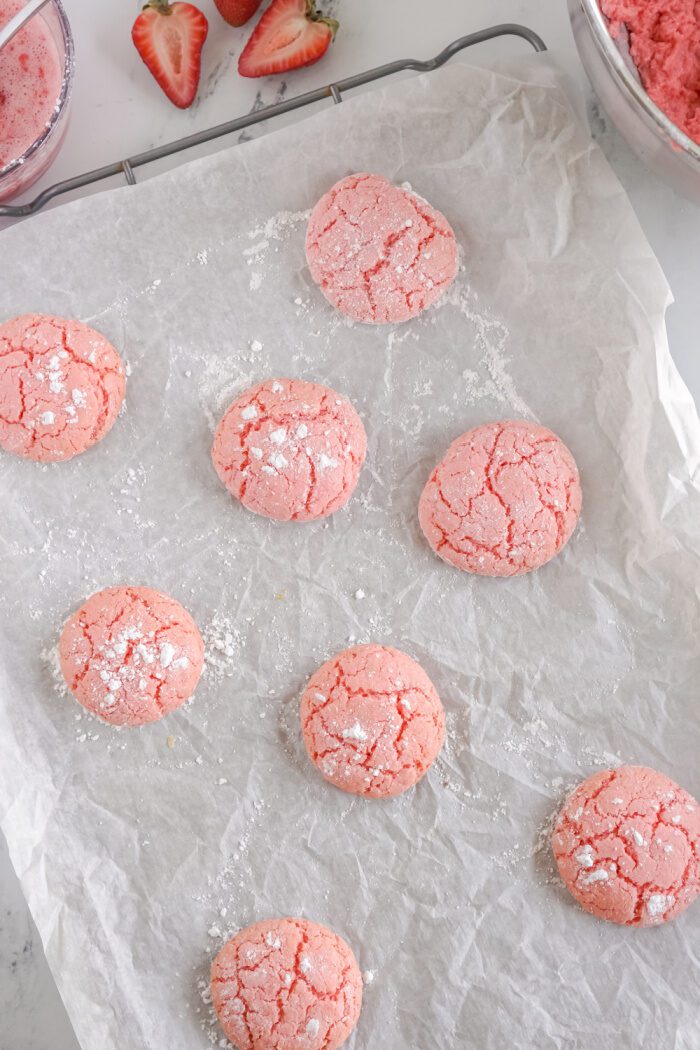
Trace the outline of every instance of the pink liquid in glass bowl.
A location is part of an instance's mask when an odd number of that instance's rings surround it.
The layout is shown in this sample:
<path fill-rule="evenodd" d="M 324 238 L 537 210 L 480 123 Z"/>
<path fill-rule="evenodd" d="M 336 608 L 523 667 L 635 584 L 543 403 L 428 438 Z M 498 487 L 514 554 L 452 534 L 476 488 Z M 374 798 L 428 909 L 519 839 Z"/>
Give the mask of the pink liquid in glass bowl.
<path fill-rule="evenodd" d="M 72 36 L 68 20 L 60 0 L 53 1 L 33 17 L 0 52 L 0 201 L 5 201 L 25 190 L 41 176 L 53 161 L 61 145 L 67 127 L 74 71 L 74 52 Z M 23 5 L 23 0 L 0 0 L 0 25 L 4 25 Z"/>

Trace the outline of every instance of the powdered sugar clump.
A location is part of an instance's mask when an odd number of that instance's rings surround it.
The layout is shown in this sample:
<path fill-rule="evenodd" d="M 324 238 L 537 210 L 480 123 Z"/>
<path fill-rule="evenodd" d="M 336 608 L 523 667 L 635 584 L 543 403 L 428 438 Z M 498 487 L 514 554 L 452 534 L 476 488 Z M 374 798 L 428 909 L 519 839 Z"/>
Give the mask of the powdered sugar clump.
<path fill-rule="evenodd" d="M 238 655 L 241 645 L 241 635 L 233 620 L 227 617 L 217 614 L 203 631 L 203 637 L 205 645 L 205 672 L 208 677 L 218 680 L 234 675 L 238 662 Z"/>

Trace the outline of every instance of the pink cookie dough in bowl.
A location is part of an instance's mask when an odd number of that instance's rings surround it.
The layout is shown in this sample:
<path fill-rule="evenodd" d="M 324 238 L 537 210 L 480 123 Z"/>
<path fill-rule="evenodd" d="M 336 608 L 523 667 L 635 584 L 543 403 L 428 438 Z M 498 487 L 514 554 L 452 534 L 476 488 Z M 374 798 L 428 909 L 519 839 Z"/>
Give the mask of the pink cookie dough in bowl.
<path fill-rule="evenodd" d="M 225 944 L 214 960 L 211 970 L 212 1001 L 224 1033 L 237 1050 L 336 1050 L 347 1040 L 358 1020 L 362 1002 L 362 978 L 353 952 L 344 940 L 328 927 L 304 919 L 282 918 L 258 922 L 243 930 Z"/>
<path fill-rule="evenodd" d="M 445 731 L 444 711 L 435 687 L 421 666 L 403 651 L 375 644 L 366 644 L 345 650 L 323 664 L 310 679 L 301 699 L 300 716 L 304 742 L 310 758 L 325 779 L 344 791 L 371 798 L 389 798 L 400 794 L 415 785 L 425 774 L 441 749 Z"/>
<path fill-rule="evenodd" d="M 280 521 L 311 521 L 325 517 L 344 506 L 354 491 L 366 453 L 367 441 L 363 424 L 355 409 L 346 398 L 325 386 L 296 379 L 268 380 L 245 391 L 232 402 L 217 427 L 212 449 L 214 467 L 222 483 L 250 511 Z"/>
<path fill-rule="evenodd" d="M 454 232 L 444 216 L 411 190 L 397 186 L 377 174 L 359 173 L 340 180 L 321 198 L 312 211 L 306 235 L 306 255 L 312 278 L 329 302 L 342 313 L 356 321 L 368 323 L 398 323 L 415 317 L 438 300 L 453 281 L 458 271 L 458 249 Z"/>
<path fill-rule="evenodd" d="M 65 624 L 59 642 L 60 667 L 67 685 L 81 705 L 112 725 L 141 726 L 156 721 L 180 707 L 194 692 L 203 667 L 204 647 L 198 628 L 189 614 L 176 600 L 149 587 L 109 587 L 90 596 Z"/>
<path fill-rule="evenodd" d="M 700 894 L 700 808 L 696 800 L 671 779 L 653 769 L 637 766 L 622 766 L 595 774 L 579 785 L 567 799 L 556 821 L 552 838 L 554 856 L 566 887 L 584 909 L 597 917 L 628 926 L 656 926 L 678 916 Z"/>
<path fill-rule="evenodd" d="M 125 370 L 119 354 L 101 334 L 79 321 L 38 314 L 29 314 L 14 318 L 0 325 L 0 448 L 20 456 L 42 462 L 67 460 L 89 448 L 105 436 L 115 421 L 124 398 Z"/>
<path fill-rule="evenodd" d="M 575 529 L 581 509 L 582 495 L 577 466 L 571 453 L 558 436 L 543 426 L 523 421 L 510 420 L 478 426 L 457 438 L 430 476 L 419 501 L 420 527 L 433 549 L 443 560 L 462 570 L 482 575 L 506 577 L 529 572 L 542 566 L 561 550 Z"/>
<path fill-rule="evenodd" d="M 688 137 L 700 145 L 700 11 L 696 0 L 600 0 L 600 8 L 609 21 L 611 34 L 616 39 L 625 28 L 628 34 L 630 54 L 637 68 L 643 85 L 652 100 Z"/>

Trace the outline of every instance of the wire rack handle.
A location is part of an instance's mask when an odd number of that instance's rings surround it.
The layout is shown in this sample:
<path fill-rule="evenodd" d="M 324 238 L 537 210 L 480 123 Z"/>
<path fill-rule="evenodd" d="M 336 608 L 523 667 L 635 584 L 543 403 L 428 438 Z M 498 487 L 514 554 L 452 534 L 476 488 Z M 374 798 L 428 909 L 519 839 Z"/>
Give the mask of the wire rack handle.
<path fill-rule="evenodd" d="M 459 38 L 449 44 L 436 56 L 428 60 L 404 59 L 385 64 L 325 86 L 259 109 L 240 117 L 82 174 L 53 184 L 28 203 L 19 205 L 0 205 L 0 217 L 18 218 L 34 214 L 56 197 L 117 175 L 122 175 L 130 186 L 136 183 L 135 169 L 196 146 L 261 123 L 269 119 L 329 98 L 339 105 L 343 99 L 343 93 L 406 70 L 429 72 L 442 66 L 456 54 L 474 45 L 504 36 L 514 36 L 525 40 L 537 52 L 546 51 L 546 46 L 540 36 L 525 26 L 513 23 L 503 23 Z"/>

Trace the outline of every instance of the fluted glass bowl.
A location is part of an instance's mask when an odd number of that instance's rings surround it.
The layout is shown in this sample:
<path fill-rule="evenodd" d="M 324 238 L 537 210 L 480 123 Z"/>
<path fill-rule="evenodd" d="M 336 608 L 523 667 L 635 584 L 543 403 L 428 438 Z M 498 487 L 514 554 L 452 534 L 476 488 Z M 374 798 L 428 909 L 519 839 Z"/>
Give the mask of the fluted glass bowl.
<path fill-rule="evenodd" d="M 19 194 L 33 183 L 44 173 L 55 158 L 63 140 L 68 122 L 74 75 L 74 50 L 73 39 L 67 16 L 60 0 L 53 0 L 33 17 L 43 19 L 49 30 L 57 49 L 63 68 L 63 74 L 60 92 L 51 119 L 40 135 L 21 155 L 0 169 L 0 201 L 5 201 Z"/>

